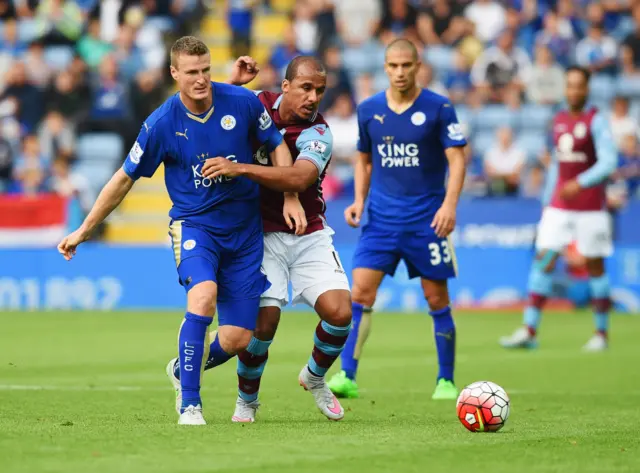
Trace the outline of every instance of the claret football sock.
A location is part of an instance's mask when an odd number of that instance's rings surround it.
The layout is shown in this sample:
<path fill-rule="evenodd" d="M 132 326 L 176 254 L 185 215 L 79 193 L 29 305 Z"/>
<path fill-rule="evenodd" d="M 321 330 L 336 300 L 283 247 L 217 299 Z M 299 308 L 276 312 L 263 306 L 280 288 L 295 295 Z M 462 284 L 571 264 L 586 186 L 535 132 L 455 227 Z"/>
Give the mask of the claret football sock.
<path fill-rule="evenodd" d="M 529 301 L 523 315 L 523 322 L 527 327 L 531 336 L 535 336 L 540 323 L 543 307 L 552 290 L 553 279 L 551 275 L 543 270 L 539 265 L 534 263 L 531 268 L 528 283 Z"/>
<path fill-rule="evenodd" d="M 323 377 L 344 349 L 350 330 L 351 324 L 341 327 L 332 325 L 324 321 L 320 321 L 316 328 L 314 336 L 314 348 L 308 362 L 309 372 L 315 376 Z"/>
<path fill-rule="evenodd" d="M 589 284 L 591 292 L 593 312 L 596 332 L 606 338 L 608 336 L 609 320 L 609 313 L 611 305 L 610 292 L 610 285 L 608 277 L 606 274 L 598 277 L 590 277 Z"/>
<path fill-rule="evenodd" d="M 252 338 L 246 350 L 238 354 L 237 372 L 238 380 L 239 397 L 246 402 L 257 401 L 261 378 L 268 358 L 268 350 L 273 340 L 265 341 L 252 337 Z"/>

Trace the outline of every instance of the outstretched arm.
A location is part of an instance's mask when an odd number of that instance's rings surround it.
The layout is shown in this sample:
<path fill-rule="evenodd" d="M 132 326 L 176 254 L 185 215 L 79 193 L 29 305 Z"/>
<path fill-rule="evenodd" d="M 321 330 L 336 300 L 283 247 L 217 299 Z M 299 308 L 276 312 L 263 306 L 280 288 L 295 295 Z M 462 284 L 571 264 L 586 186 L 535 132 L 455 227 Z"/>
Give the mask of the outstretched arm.
<path fill-rule="evenodd" d="M 302 192 L 312 185 L 318 178 L 318 169 L 313 163 L 303 159 L 297 160 L 293 166 L 283 167 L 272 167 L 249 164 L 242 164 L 233 162 L 221 157 L 206 160 L 202 170 L 202 176 L 212 178 L 222 176 L 233 177 L 244 176 L 268 188 L 282 192 Z M 288 147 L 283 143 L 276 148 L 275 153 L 280 146 L 284 146 L 288 154 Z"/>
<path fill-rule="evenodd" d="M 107 218 L 115 208 L 117 208 L 132 187 L 134 182 L 125 172 L 121 167 L 112 177 L 108 183 L 104 186 L 92 208 L 80 228 L 62 240 L 58 247 L 59 252 L 64 256 L 66 260 L 70 260 L 75 254 L 77 245 L 89 239 L 95 228 Z"/>

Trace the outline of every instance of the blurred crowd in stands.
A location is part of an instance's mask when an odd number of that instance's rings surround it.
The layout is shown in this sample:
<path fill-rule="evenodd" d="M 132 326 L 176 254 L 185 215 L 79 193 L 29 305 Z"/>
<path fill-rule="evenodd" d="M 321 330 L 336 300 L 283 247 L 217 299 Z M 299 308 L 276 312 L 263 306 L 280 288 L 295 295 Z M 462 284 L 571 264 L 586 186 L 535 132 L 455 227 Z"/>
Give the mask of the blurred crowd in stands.
<path fill-rule="evenodd" d="M 640 1 L 628 0 L 336 0 L 299 0 L 290 16 L 292 22 L 261 73 L 259 88 L 277 90 L 287 63 L 294 55 L 313 52 L 323 58 L 329 68 L 329 89 L 321 106 L 335 136 L 336 146 L 330 176 L 325 185 L 329 194 L 349 191 L 352 174 L 350 160 L 355 149 L 357 129 L 354 111 L 359 101 L 387 87 L 387 80 L 383 68 L 384 46 L 399 36 L 409 37 L 419 46 L 423 64 L 419 77 L 422 86 L 450 97 L 472 143 L 466 191 L 468 195 L 519 195 L 537 197 L 541 196 L 551 145 L 547 138 L 550 118 L 564 100 L 564 68 L 572 64 L 584 66 L 593 72 L 591 102 L 610 118 L 620 152 L 620 168 L 611 184 L 610 203 L 616 207 L 629 198 L 637 197 L 640 180 L 640 152 L 638 146 L 638 116 L 640 112 Z M 257 14 L 266 7 L 260 2 L 232 2 L 228 23 L 239 37 L 251 38 L 251 11 Z M 238 46 L 236 42 L 236 54 L 247 52 Z"/>
<path fill-rule="evenodd" d="M 572 63 L 584 66 L 593 72 L 591 100 L 610 120 L 620 152 L 620 165 L 609 191 L 612 207 L 640 195 L 640 150 L 638 146 L 640 103 L 640 0 L 297 0 L 288 14 L 290 19 L 279 44 L 275 44 L 253 88 L 278 91 L 287 63 L 298 54 L 316 54 L 325 61 L 328 71 L 328 89 L 321 107 L 335 138 L 334 159 L 324 186 L 328 198 L 348 194 L 352 185 L 351 161 L 357 141 L 356 104 L 388 86 L 383 67 L 385 45 L 398 36 L 408 37 L 418 45 L 423 64 L 419 74 L 420 85 L 450 97 L 471 142 L 466 196 L 506 195 L 540 197 L 550 156 L 548 129 L 553 112 L 564 103 L 564 68 Z M 167 45 L 177 34 L 198 32 L 198 23 L 210 6 L 225 4 L 232 56 L 251 53 L 256 17 L 273 13 L 275 0 L 228 0 L 222 3 L 193 0 L 75 0 L 0 0 L 0 192 L 32 193 L 47 189 L 63 193 L 84 192 L 85 207 L 92 201 L 98 183 L 120 163 L 146 115 L 166 98 L 169 86 Z M 106 132 L 119 142 L 92 144 L 82 138 Z M 109 168 L 96 172 L 97 161 L 109 161 Z M 100 152 L 112 155 L 113 162 L 101 157 Z"/>
<path fill-rule="evenodd" d="M 0 0 L 0 193 L 35 194 L 46 191 L 77 196 L 81 207 L 86 210 L 93 203 L 96 193 L 120 163 L 133 142 L 143 120 L 166 98 L 171 82 L 168 72 L 167 44 L 176 36 L 197 26 L 198 2 L 162 0 L 129 1 L 125 0 Z"/>

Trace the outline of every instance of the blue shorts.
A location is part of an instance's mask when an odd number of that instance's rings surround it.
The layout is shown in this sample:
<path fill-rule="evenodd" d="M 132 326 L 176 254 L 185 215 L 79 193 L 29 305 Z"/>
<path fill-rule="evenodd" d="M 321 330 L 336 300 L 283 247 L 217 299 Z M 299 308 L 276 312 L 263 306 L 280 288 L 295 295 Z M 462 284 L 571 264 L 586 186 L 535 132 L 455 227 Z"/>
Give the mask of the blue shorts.
<path fill-rule="evenodd" d="M 215 281 L 218 287 L 218 294 L 217 298 L 219 325 L 234 325 L 254 330 L 257 318 L 260 295 L 269 288 L 270 284 L 261 268 L 264 250 L 263 243 L 263 233 L 261 227 L 256 227 L 226 235 L 214 234 L 200 227 L 191 226 L 186 221 L 171 221 L 170 233 L 180 283 L 187 293 L 196 284 L 206 281 Z M 237 311 L 228 309 L 237 306 Z"/>
<path fill-rule="evenodd" d="M 440 238 L 431 229 L 417 232 L 394 232 L 375 227 L 368 223 L 363 229 L 353 260 L 353 268 L 367 268 L 382 271 L 387 274 L 393 276 L 400 260 L 404 260 L 408 270 L 409 278 L 419 277 L 423 279 L 436 281 L 454 278 L 457 272 L 457 266 L 453 246 L 448 238 Z"/>

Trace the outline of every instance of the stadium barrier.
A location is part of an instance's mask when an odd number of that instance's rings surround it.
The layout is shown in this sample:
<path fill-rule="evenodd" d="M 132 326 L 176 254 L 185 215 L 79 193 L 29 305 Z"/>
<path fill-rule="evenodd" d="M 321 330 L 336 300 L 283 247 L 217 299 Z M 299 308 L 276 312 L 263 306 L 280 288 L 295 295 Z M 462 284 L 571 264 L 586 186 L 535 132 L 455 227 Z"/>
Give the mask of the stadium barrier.
<path fill-rule="evenodd" d="M 136 247 L 112 246 L 100 243 L 85 243 L 72 262 L 67 262 L 49 245 L 45 248 L 0 248 L 0 310 L 28 310 L 83 309 L 95 311 L 116 309 L 139 310 L 180 310 L 184 304 L 184 291 L 179 285 L 169 244 L 165 247 Z M 494 309 L 502 307 L 511 308 L 522 304 L 526 296 L 526 281 L 533 252 L 535 226 L 540 214 L 539 204 L 532 200 L 475 200 L 462 202 L 458 214 L 459 226 L 454 238 L 460 276 L 450 284 L 452 296 L 456 306 Z M 634 203 L 616 218 L 616 254 L 607 261 L 615 303 L 618 310 L 640 313 L 640 246 L 639 241 L 640 203 Z M 418 280 L 408 280 L 405 267 L 401 264 L 394 279 L 386 278 L 378 295 L 377 308 L 398 311 L 424 310 L 426 306 Z M 328 219 L 336 231 L 335 244 L 347 273 L 351 272 L 351 262 L 359 232 L 344 225 L 341 213 L 347 202 L 331 202 Z M 564 295 L 577 302 L 585 297 L 575 294 L 560 265 L 557 276 L 559 295 Z"/>

